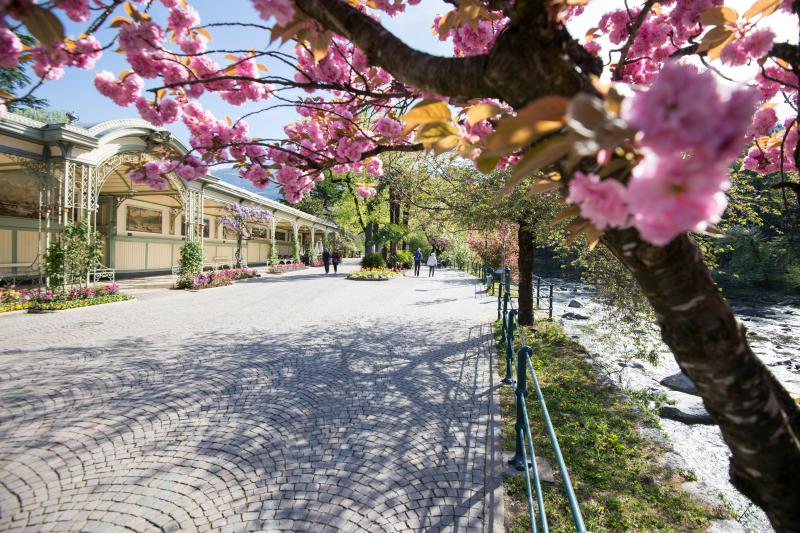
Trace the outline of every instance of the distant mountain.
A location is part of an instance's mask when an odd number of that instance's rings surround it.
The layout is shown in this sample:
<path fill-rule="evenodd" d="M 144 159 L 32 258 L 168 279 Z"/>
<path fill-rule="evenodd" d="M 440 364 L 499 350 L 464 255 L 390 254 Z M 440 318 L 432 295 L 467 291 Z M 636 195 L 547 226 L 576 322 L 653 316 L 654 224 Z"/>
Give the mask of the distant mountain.
<path fill-rule="evenodd" d="M 282 201 L 283 197 L 281 192 L 279 186 L 273 183 L 268 184 L 265 188 L 260 189 L 249 181 L 240 177 L 237 169 L 231 168 L 219 168 L 212 170 L 212 174 L 222 180 L 230 184 L 244 189 L 267 198 L 278 201 Z"/>

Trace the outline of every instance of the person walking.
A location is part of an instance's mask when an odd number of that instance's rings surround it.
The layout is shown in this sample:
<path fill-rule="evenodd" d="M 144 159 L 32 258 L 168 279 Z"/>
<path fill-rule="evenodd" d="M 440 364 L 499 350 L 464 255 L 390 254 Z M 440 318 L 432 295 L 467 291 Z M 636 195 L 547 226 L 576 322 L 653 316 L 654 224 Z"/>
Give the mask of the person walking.
<path fill-rule="evenodd" d="M 418 248 L 414 255 L 414 275 L 418 277 L 420 273 L 420 269 L 422 257 L 421 250 L 422 249 Z"/>
<path fill-rule="evenodd" d="M 434 275 L 435 268 L 437 265 L 437 259 L 435 253 L 436 252 L 431 252 L 431 253 L 426 263 L 429 268 L 429 276 L 427 277 L 433 277 Z"/>
<path fill-rule="evenodd" d="M 329 273 L 331 256 L 331 255 L 326 248 L 322 254 L 322 259 L 326 275 L 327 274 Z"/>
<path fill-rule="evenodd" d="M 334 271 L 334 273 L 338 273 L 338 265 L 340 262 L 340 254 L 335 250 L 331 255 L 331 259 Z"/>

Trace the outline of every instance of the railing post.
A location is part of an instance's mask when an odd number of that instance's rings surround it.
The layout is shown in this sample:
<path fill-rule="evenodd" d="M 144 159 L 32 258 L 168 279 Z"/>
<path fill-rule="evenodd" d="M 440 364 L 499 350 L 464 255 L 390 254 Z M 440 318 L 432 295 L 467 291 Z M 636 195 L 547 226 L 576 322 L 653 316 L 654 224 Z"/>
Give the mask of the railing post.
<path fill-rule="evenodd" d="M 498 285 L 498 320 L 500 320 L 502 316 L 502 290 L 503 286 L 502 279 Z"/>
<path fill-rule="evenodd" d="M 540 296 L 541 282 L 541 278 L 537 276 L 536 285 L 536 307 L 539 308 L 540 306 Z"/>
<path fill-rule="evenodd" d="M 506 336 L 504 337 L 506 346 L 506 374 L 502 382 L 505 384 L 513 384 L 514 380 L 512 375 L 513 357 L 513 336 L 517 311 L 512 309 L 508 315 L 508 327 Z"/>
<path fill-rule="evenodd" d="M 527 362 L 532 352 L 531 348 L 527 346 L 523 346 L 518 350 L 517 361 L 517 381 L 515 389 L 515 404 L 516 420 L 515 425 L 516 441 L 515 456 L 508 462 L 515 466 L 517 470 L 524 471 L 528 466 L 525 456 L 525 446 L 524 435 L 526 423 L 524 405 L 527 394 Z"/>
<path fill-rule="evenodd" d="M 549 319 L 552 320 L 553 316 L 553 294 L 554 292 L 553 285 L 551 282 L 549 289 Z"/>

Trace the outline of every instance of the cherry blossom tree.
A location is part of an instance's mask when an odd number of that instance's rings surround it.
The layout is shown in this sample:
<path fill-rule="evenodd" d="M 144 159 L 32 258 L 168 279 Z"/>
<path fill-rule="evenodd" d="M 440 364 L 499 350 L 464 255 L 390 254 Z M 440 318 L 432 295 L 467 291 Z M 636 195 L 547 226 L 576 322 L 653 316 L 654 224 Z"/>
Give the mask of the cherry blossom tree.
<path fill-rule="evenodd" d="M 786 188 L 795 187 L 799 159 L 797 105 L 800 52 L 796 42 L 776 42 L 768 20 L 799 15 L 800 0 L 757 0 L 742 14 L 718 0 L 646 0 L 608 3 L 608 10 L 584 36 L 570 34 L 569 21 L 581 16 L 588 0 L 449 0 L 452 9 L 432 22 L 438 38 L 452 42 L 454 56 L 440 57 L 420 52 L 385 29 L 380 16 L 398 16 L 420 0 L 252 0 L 263 21 L 231 23 L 264 33 L 257 42 L 230 51 L 211 47 L 212 29 L 188 1 L 152 1 L 90 0 L 0 0 L 0 65 L 12 67 L 26 61 L 41 82 L 61 77 L 66 67 L 91 68 L 105 47 L 117 47 L 131 68 L 121 73 L 99 72 L 94 79 L 97 90 L 121 106 L 134 106 L 142 116 L 158 126 L 181 121 L 189 130 L 191 151 L 129 170 L 130 179 L 163 188 L 169 171 L 188 181 L 202 176 L 211 165 L 235 164 L 242 177 L 260 186 L 275 180 L 289 201 L 300 200 L 328 170 L 378 177 L 384 173 L 379 155 L 393 151 L 451 151 L 485 171 L 509 169 L 508 190 L 538 171 L 545 172 L 531 184 L 531 191 L 558 190 L 566 203 L 561 215 L 572 238 L 583 236 L 592 247 L 601 242 L 630 270 L 655 310 L 663 338 L 683 370 L 692 378 L 732 452 L 730 477 L 735 485 L 765 510 L 777 530 L 793 530 L 800 521 L 800 409 L 749 347 L 744 329 L 713 282 L 690 232 L 711 232 L 725 209 L 729 167 L 749 142 L 744 167 L 763 173 L 781 172 Z M 295 107 L 301 119 L 284 127 L 285 139 L 264 139 L 249 131 L 247 115 L 289 105 Z M 757 72 L 748 83 L 732 88 L 721 85 L 715 71 L 750 63 Z M 211 94 L 244 110 L 236 120 L 217 117 L 198 100 Z M 59 19 L 64 16 L 87 25 L 79 37 L 65 37 Z M 107 25 L 116 29 L 115 41 L 102 46 L 94 34 Z M 40 42 L 25 50 L 15 33 L 24 27 Z M 265 61 L 292 66 L 290 78 L 269 73 Z M 793 111 L 789 118 L 779 119 L 776 103 Z M 304 90 L 304 97 L 288 97 L 286 90 Z M 365 186 L 357 193 L 366 199 L 372 192 Z M 1 95 L 12 103 L 24 95 Z"/>

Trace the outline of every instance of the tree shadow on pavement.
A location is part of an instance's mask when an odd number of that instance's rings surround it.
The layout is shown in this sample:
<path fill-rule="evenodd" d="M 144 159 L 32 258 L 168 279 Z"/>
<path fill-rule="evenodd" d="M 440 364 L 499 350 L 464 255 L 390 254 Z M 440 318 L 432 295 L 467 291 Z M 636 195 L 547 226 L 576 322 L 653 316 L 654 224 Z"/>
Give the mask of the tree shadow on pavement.
<path fill-rule="evenodd" d="M 491 364 L 494 351 L 491 327 L 458 328 L 448 323 L 410 324 L 399 319 L 343 328 L 334 326 L 276 334 L 264 328 L 229 336 L 213 330 L 180 342 L 149 338 L 112 339 L 100 347 L 68 346 L 42 353 L 36 350 L 8 352 L 0 367 L 0 530 L 62 523 L 107 530 L 123 527 L 136 530 L 215 528 L 320 531 L 481 530 L 485 518 L 484 497 L 494 489 L 485 476 Z"/>

